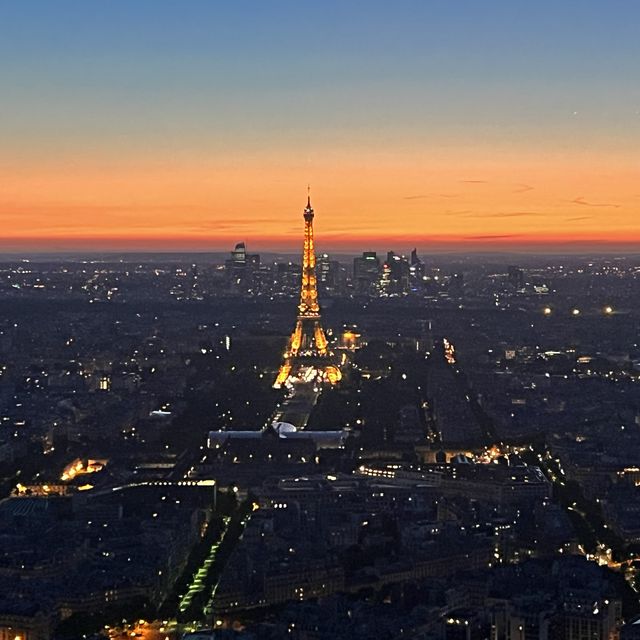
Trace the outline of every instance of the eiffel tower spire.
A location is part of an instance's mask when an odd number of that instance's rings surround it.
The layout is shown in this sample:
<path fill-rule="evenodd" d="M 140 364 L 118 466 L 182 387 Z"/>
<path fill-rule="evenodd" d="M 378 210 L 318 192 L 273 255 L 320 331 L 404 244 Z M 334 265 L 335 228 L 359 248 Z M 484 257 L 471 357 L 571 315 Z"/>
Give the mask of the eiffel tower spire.
<path fill-rule="evenodd" d="M 314 214 L 310 199 L 309 188 L 307 203 L 303 213 L 304 223 L 304 234 L 300 297 L 296 325 L 289 339 L 287 349 L 284 354 L 284 360 L 274 384 L 277 389 L 297 372 L 294 369 L 304 366 L 316 368 L 319 377 L 333 383 L 337 382 L 341 376 L 339 369 L 326 360 L 333 355 L 328 348 L 328 342 L 320 321 L 320 308 L 318 300 L 317 281 L 315 269 L 316 261 L 313 226 Z"/>

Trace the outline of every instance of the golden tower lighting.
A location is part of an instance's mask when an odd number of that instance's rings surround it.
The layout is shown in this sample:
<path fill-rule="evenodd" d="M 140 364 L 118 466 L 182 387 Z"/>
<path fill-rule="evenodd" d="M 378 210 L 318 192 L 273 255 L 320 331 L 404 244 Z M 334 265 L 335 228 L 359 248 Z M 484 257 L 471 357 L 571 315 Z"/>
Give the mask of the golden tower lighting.
<path fill-rule="evenodd" d="M 340 370 L 330 362 L 332 354 L 328 347 L 328 342 L 321 324 L 318 298 L 316 272 L 316 260 L 313 228 L 314 212 L 309 197 L 303 213 L 304 221 L 304 237 L 300 297 L 296 325 L 289 339 L 283 362 L 274 384 L 274 388 L 279 388 L 295 375 L 299 366 L 314 366 L 319 379 L 335 384 L 341 379 Z"/>

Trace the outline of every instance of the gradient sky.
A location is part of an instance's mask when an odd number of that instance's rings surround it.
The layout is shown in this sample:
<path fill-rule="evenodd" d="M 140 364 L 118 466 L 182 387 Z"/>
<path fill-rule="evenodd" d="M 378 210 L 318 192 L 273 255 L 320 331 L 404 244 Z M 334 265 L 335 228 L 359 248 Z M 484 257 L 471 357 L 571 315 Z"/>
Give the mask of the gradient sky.
<path fill-rule="evenodd" d="M 183 0 L 0 0 L 0 250 L 226 249 L 237 240 L 246 240 L 250 249 L 298 247 L 307 182 L 311 184 L 320 249 L 409 248 L 503 249 L 584 248 L 640 249 L 640 2 L 636 0 L 397 0 L 249 1 Z"/>

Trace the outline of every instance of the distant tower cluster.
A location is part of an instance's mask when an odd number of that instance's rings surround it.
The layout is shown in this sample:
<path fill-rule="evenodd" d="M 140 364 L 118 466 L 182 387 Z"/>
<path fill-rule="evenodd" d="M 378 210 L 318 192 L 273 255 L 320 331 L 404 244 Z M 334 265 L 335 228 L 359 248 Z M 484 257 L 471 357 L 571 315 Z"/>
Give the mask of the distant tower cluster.
<path fill-rule="evenodd" d="M 341 379 L 340 369 L 330 362 L 333 355 L 329 349 L 327 339 L 320 320 L 320 308 L 318 300 L 315 253 L 313 227 L 314 213 L 309 196 L 303 215 L 305 223 L 304 230 L 303 259 L 300 295 L 296 325 L 290 337 L 283 361 L 273 387 L 279 388 L 292 377 L 300 378 L 303 373 L 305 378 L 320 379 L 334 384 Z"/>

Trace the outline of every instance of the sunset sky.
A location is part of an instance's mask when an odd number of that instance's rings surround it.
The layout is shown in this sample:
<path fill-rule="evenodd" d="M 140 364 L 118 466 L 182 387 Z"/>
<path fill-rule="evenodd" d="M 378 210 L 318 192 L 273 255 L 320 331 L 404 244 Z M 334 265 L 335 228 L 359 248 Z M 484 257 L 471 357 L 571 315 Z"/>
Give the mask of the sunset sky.
<path fill-rule="evenodd" d="M 190 0 L 0 0 L 0 251 L 112 250 L 219 250 L 245 239 L 250 249 L 290 249 L 300 245 L 307 184 L 311 184 L 318 248 L 328 250 L 397 249 L 529 250 L 640 249 L 640 2 L 636 0 L 404 0 L 242 1 Z"/>

